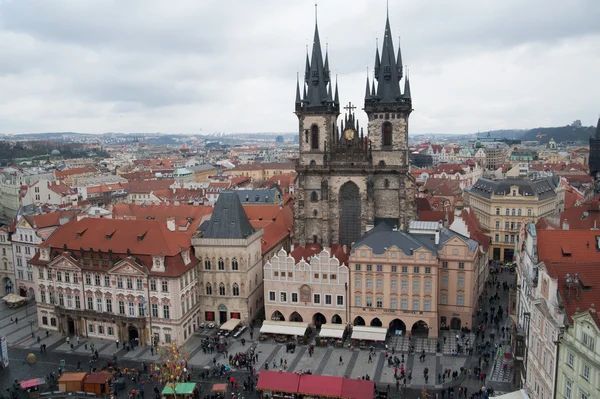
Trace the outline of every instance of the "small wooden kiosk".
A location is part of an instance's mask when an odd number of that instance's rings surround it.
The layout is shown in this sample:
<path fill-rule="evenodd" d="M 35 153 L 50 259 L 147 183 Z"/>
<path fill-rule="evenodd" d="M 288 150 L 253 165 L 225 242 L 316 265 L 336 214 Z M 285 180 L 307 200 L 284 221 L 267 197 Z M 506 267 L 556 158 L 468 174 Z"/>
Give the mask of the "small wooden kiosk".
<path fill-rule="evenodd" d="M 175 384 L 175 390 L 173 390 L 173 387 L 169 385 L 165 386 L 161 394 L 165 397 L 173 399 L 180 397 L 182 397 L 178 395 L 187 396 L 194 395 L 194 391 L 196 390 L 196 383 L 188 382 L 184 382 Z"/>
<path fill-rule="evenodd" d="M 83 391 L 83 386 L 85 378 L 88 373 L 65 373 L 59 378 L 58 383 L 59 387 L 59 391 L 64 392 L 70 392 Z"/>
<path fill-rule="evenodd" d="M 98 372 L 89 374 L 85 379 L 84 384 L 84 392 L 94 393 L 100 395 L 104 394 L 108 394 L 110 392 L 109 387 L 111 378 L 112 379 L 113 375 L 105 372 Z"/>

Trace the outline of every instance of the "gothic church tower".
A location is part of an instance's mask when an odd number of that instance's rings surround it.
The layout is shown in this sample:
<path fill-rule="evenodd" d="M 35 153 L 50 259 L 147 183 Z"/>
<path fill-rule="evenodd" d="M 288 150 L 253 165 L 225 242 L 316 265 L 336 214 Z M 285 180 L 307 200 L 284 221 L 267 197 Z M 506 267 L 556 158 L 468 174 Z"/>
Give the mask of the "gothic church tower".
<path fill-rule="evenodd" d="M 326 246 L 336 243 L 350 245 L 359 239 L 369 227 L 382 220 L 401 228 L 415 218 L 414 181 L 408 171 L 408 117 L 412 109 L 408 79 L 405 79 L 405 94 L 400 93 L 400 81 L 402 77 L 402 65 L 400 54 L 395 59 L 388 19 L 381 57 L 376 53 L 376 69 L 377 89 L 367 81 L 365 108 L 369 121 L 369 132 L 366 136 L 359 127 L 353 112 L 356 107 L 350 104 L 344 108 L 347 112 L 339 127 L 337 123 L 340 111 L 337 81 L 334 90 L 330 75 L 328 54 L 323 58 L 318 29 L 316 25 L 310 61 L 307 53 L 304 80 L 302 87 L 297 81 L 295 108 L 299 121 L 299 139 L 300 153 L 296 168 L 298 174 L 294 214 L 294 238 L 302 245 L 315 242 Z"/>

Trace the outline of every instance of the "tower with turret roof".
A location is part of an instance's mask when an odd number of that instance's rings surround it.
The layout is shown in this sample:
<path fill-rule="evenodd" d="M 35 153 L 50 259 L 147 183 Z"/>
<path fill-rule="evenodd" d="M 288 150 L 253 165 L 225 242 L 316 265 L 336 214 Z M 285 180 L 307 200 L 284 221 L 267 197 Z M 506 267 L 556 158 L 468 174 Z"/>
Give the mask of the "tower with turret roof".
<path fill-rule="evenodd" d="M 299 157 L 296 169 L 298 173 L 294 214 L 294 237 L 300 244 L 317 243 L 327 246 L 334 244 L 350 245 L 356 241 L 372 226 L 381 221 L 385 221 L 400 228 L 408 226 L 408 221 L 415 219 L 414 181 L 408 171 L 408 117 L 412 109 L 408 78 L 404 78 L 404 91 L 399 90 L 403 75 L 402 58 L 399 50 L 396 58 L 392 42 L 389 18 L 386 23 L 382 52 L 377 49 L 375 63 L 375 79 L 366 85 L 365 111 L 369 121 L 367 134 L 360 127 L 354 111 L 356 107 L 350 103 L 343 108 L 345 115 L 339 122 L 340 106 L 337 79 L 333 82 L 329 68 L 329 53 L 323 57 L 318 28 L 316 23 L 311 53 L 306 54 L 304 80 L 297 79 L 295 111 L 299 121 Z"/>

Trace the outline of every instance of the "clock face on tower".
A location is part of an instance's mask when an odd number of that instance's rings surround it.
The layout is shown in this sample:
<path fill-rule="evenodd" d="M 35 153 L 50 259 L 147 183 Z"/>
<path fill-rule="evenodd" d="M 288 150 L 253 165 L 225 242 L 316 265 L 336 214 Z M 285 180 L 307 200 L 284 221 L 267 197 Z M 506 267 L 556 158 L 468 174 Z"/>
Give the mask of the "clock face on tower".
<path fill-rule="evenodd" d="M 344 136 L 346 140 L 351 141 L 355 137 L 355 133 L 354 129 L 350 128 L 349 128 L 345 130 L 344 131 Z"/>

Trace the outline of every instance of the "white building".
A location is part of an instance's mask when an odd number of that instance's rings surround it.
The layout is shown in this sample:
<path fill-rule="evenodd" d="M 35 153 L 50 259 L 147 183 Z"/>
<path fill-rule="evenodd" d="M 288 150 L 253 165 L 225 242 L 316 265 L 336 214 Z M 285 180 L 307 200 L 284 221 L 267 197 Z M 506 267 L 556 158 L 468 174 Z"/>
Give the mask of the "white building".
<path fill-rule="evenodd" d="M 23 206 L 42 203 L 56 205 L 71 204 L 78 201 L 78 192 L 61 182 L 44 180 L 40 180 L 28 186 L 27 185 L 22 195 L 21 204 Z"/>
<path fill-rule="evenodd" d="M 0 229 L 0 292 L 2 296 L 14 292 L 15 286 L 15 272 L 13 264 L 13 259 L 12 246 L 8 226 L 2 226 Z"/>
<path fill-rule="evenodd" d="M 140 345 L 164 345 L 175 341 L 184 342 L 193 334 L 199 323 L 199 300 L 197 288 L 197 259 L 193 256 L 189 233 L 177 230 L 174 220 L 163 222 L 155 220 L 125 220 L 98 218 L 84 218 L 61 227 L 40 246 L 41 250 L 30 262 L 34 267 L 38 316 L 38 325 L 43 328 L 67 334 L 125 342 L 138 339 Z"/>

